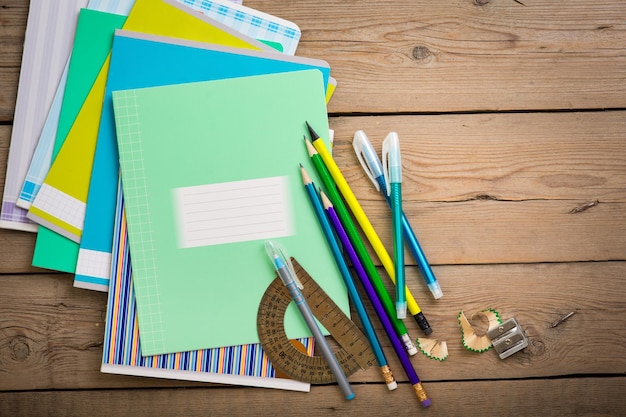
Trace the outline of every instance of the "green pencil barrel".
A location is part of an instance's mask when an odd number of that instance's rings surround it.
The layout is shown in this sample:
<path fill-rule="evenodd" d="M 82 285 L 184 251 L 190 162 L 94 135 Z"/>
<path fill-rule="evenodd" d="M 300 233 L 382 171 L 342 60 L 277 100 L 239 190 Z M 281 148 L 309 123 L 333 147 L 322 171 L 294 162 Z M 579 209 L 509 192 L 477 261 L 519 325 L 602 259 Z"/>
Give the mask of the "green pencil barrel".
<path fill-rule="evenodd" d="M 378 295 L 389 318 L 399 336 L 407 334 L 408 330 L 402 321 L 397 318 L 395 306 L 380 277 L 377 270 L 370 257 L 342 200 L 337 189 L 336 185 L 319 154 L 313 154 L 311 159 L 323 183 L 327 190 L 328 196 L 335 208 L 338 216 L 344 225 L 347 234 L 353 244 L 358 256 L 361 260 L 362 264 L 368 275 L 375 290 Z"/>

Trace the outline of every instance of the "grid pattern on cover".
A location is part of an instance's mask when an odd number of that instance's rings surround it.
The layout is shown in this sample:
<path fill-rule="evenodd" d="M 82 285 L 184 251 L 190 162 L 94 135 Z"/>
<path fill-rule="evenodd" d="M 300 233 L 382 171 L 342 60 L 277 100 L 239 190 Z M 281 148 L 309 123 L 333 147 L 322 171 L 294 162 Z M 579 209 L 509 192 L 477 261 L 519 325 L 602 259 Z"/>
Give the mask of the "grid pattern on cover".
<path fill-rule="evenodd" d="M 160 309 L 158 274 L 154 252 L 154 240 L 152 234 L 151 207 L 148 203 L 141 137 L 141 132 L 139 127 L 135 93 L 132 89 L 128 91 L 119 91 L 115 94 L 116 100 L 115 122 L 118 136 L 118 143 L 120 160 L 124 160 L 129 167 L 123 180 L 123 184 L 126 201 L 141 211 L 141 215 L 130 212 L 128 216 L 135 228 L 134 233 L 139 243 L 132 249 L 135 259 L 133 269 L 147 279 L 142 280 L 144 284 L 134 283 L 135 291 L 141 294 L 146 303 L 142 305 L 141 333 L 144 337 L 142 342 L 145 349 L 154 351 L 164 348 L 164 334 L 162 326 L 162 315 Z"/>
<path fill-rule="evenodd" d="M 69 62 L 69 58 L 63 72 L 61 79 L 58 84 L 51 107 L 47 114 L 42 131 L 37 141 L 30 164 L 16 204 L 24 209 L 28 209 L 38 192 L 50 168 L 52 162 L 54 146 L 61 113 L 65 88 L 67 81 Z M 130 11 L 135 0 L 90 0 L 86 7 L 89 9 L 126 16 Z M 75 12 L 78 14 L 79 7 L 77 6 Z M 36 7 L 32 1 L 30 7 Z M 70 29 L 73 25 L 65 25 Z"/>
<path fill-rule="evenodd" d="M 252 38 L 270 39 L 277 42 L 285 47 L 284 54 L 293 56 L 300 36 L 298 28 L 292 23 L 276 17 L 248 8 L 243 8 L 241 12 L 234 4 L 225 0 L 224 4 L 212 1 L 188 0 L 177 0 L 191 7 Z M 99 252 L 110 255 L 113 218 L 102 218 L 102 203 L 104 196 L 114 195 L 114 191 L 109 189 L 103 181 L 90 184 L 89 196 L 96 195 L 100 203 L 92 206 L 92 197 L 88 197 L 84 223 L 78 256 L 79 264 L 83 255 L 83 249 Z M 99 276 L 92 276 L 85 274 L 76 274 L 73 284 L 77 287 L 103 291 L 108 291 L 108 282 Z M 106 171 L 107 164 L 102 163 L 103 154 L 96 151 L 92 176 L 116 175 Z M 98 138 L 97 149 L 109 140 L 116 140 L 108 135 L 101 128 Z M 103 110 L 102 120 L 107 120 L 107 111 L 106 106 Z M 111 205 L 115 201 L 111 197 Z"/>
<path fill-rule="evenodd" d="M 177 0 L 180 2 L 196 10 L 200 11 L 210 17 L 236 30 L 256 39 L 280 43 L 283 47 L 283 53 L 290 55 L 294 55 L 301 36 L 299 28 L 294 24 L 290 22 L 240 5 L 234 4 L 226 0 Z"/>
<path fill-rule="evenodd" d="M 139 341 L 139 333 L 134 294 L 123 199 L 120 186 L 118 186 L 112 269 L 108 301 L 103 353 L 103 372 L 118 373 L 213 382 L 217 382 L 308 391 L 309 384 L 276 377 L 276 372 L 260 345 L 255 344 L 225 347 L 152 356 L 142 356 Z M 313 356 L 313 338 L 299 339 L 305 347 L 308 355 Z"/>
<path fill-rule="evenodd" d="M 0 227 L 33 232 L 38 230 L 38 226 L 26 217 L 27 211 L 23 208 L 16 205 L 25 177 L 48 112 L 53 102 L 56 88 L 62 76 L 69 54 L 76 25 L 76 18 L 79 8 L 87 6 L 87 0 L 70 0 L 59 2 L 52 2 L 45 0 L 31 0 L 26 30 L 11 140 L 0 217 Z"/>

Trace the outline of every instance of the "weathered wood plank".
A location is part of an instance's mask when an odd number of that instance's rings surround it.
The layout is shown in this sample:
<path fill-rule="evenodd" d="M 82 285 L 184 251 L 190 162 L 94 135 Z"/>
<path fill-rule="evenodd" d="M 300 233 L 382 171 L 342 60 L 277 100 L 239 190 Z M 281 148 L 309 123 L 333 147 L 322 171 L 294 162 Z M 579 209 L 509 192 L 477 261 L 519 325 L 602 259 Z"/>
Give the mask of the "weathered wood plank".
<path fill-rule="evenodd" d="M 19 76 L 19 68 L 7 68 L 2 66 L 2 63 L 0 59 L 0 122 L 7 122 L 13 120 L 17 91 L 17 80 Z"/>
<path fill-rule="evenodd" d="M 0 246 L 3 250 L 0 250 L 0 274 L 5 273 L 23 273 L 42 272 L 42 269 L 34 267 L 31 265 L 36 237 L 35 233 L 30 233 L 12 230 L 0 229 Z"/>
<path fill-rule="evenodd" d="M 591 5 L 584 0 L 568 1 L 536 0 L 522 5 L 512 0 L 440 2 L 426 4 L 400 1 L 341 1 L 326 0 L 313 3 L 301 3 L 252 0 L 247 5 L 295 22 L 304 31 L 298 54 L 327 60 L 340 85 L 329 107 L 331 113 L 445 112 L 450 111 L 517 110 L 595 108 L 626 108 L 626 26 L 626 4 L 620 0 L 601 0 Z M 0 15 L 3 23 L 0 41 L 8 44 L 0 59 L 0 120 L 8 120 L 13 110 L 15 89 L 28 2 L 4 0 Z"/>
<path fill-rule="evenodd" d="M 489 263 L 584 261 L 626 260 L 626 203 L 608 203 L 599 205 L 584 213 L 570 213 L 571 209 L 580 205 L 576 202 L 548 201 L 505 202 L 484 200 L 454 203 L 420 203 L 408 204 L 404 210 L 413 227 L 430 264 L 466 264 Z M 362 205 L 390 255 L 392 251 L 391 221 L 388 208 L 381 201 L 378 207 L 373 204 Z M 416 264 L 407 250 L 406 264 Z"/>
<path fill-rule="evenodd" d="M 446 111 L 522 109 L 623 107 L 626 75 L 625 30 L 626 5 L 618 0 L 595 2 L 591 8 L 586 1 L 543 1 L 523 2 L 525 6 L 511 0 L 422 3 L 395 1 L 365 3 L 324 1 L 317 2 L 324 18 L 302 6 L 294 7 L 293 3 L 256 0 L 245 3 L 297 22 L 304 31 L 299 54 L 327 59 L 341 86 L 330 105 L 330 112 Z"/>
<path fill-rule="evenodd" d="M 15 106 L 16 95 L 19 76 L 19 69 L 21 62 L 27 17 L 29 6 L 29 0 L 0 0 L 0 111 L 0 122 L 12 120 Z"/>
<path fill-rule="evenodd" d="M 334 155 L 338 164 L 386 246 L 391 249 L 391 225 L 386 204 L 364 174 L 352 148 L 352 138 L 356 130 L 364 129 L 379 152 L 382 140 L 390 130 L 398 131 L 401 139 L 403 155 L 403 207 L 417 234 L 430 262 L 435 264 L 464 263 L 564 261 L 625 259 L 626 230 L 620 226 L 625 218 L 623 202 L 626 198 L 626 148 L 622 145 L 626 132 L 626 120 L 622 112 L 584 113 L 369 117 L 340 117 L 331 119 L 331 126 L 335 131 Z"/>
<path fill-rule="evenodd" d="M 308 393 L 285 393 L 280 391 L 263 389 L 221 388 L 164 390 L 156 389 L 17 392 L 0 393 L 0 414 L 14 417 L 86 415 L 93 417 L 152 416 L 247 416 L 278 415 L 324 417 L 334 415 L 413 416 L 426 413 L 430 416 L 473 417 L 514 415 L 555 417 L 570 416 L 599 417 L 623 415 L 626 410 L 626 400 L 623 393 L 626 388 L 626 377 L 605 378 L 595 377 L 531 380 L 443 382 L 427 384 L 427 390 L 433 403 L 430 409 L 422 409 L 408 384 L 401 384 L 395 392 L 388 392 L 382 384 L 354 385 L 355 400 L 345 401 L 336 386 L 316 386 Z"/>
<path fill-rule="evenodd" d="M 363 173 L 351 145 L 354 132 L 360 128 L 367 132 L 376 149 L 380 149 L 382 139 L 391 130 L 399 131 L 404 157 L 404 180 L 403 187 L 404 209 L 414 228 L 430 262 L 434 264 L 451 264 L 621 260 L 626 258 L 626 149 L 623 145 L 626 129 L 625 111 L 587 113 L 463 115 L 373 117 L 340 117 L 331 119 L 331 126 L 335 131 L 335 158 L 384 243 L 391 249 L 390 215 L 383 200 Z M 31 233 L 0 230 L 0 241 L 5 249 L 0 252 L 0 273 L 20 273 L 37 271 L 31 264 L 34 237 Z M 10 126 L 0 126 L 0 193 L 3 188 L 10 134 Z"/>
<path fill-rule="evenodd" d="M 43 270 L 31 266 L 31 264 L 36 235 L 32 233 L 18 231 L 5 229 L 0 229 L 0 273 L 19 273 L 40 272 Z M 7 162 L 11 133 L 11 126 L 0 126 L 0 195 L 2 195 L 4 188 Z"/>
<path fill-rule="evenodd" d="M 626 334 L 622 318 L 625 312 L 626 289 L 620 283 L 626 271 L 626 262 L 472 266 L 448 266 L 436 268 L 445 296 L 435 302 L 427 293 L 415 267 L 409 268 L 407 281 L 433 328 L 432 337 L 447 341 L 450 357 L 444 362 L 432 361 L 419 353 L 411 359 L 422 381 L 525 378 L 569 375 L 622 374 L 626 371 L 626 348 L 622 342 Z M 37 274 L 29 276 L 0 275 L 0 390 L 14 390 L 178 386 L 199 384 L 100 374 L 99 369 L 101 360 L 106 302 L 106 294 L 72 288 L 71 276 Z M 516 317 L 530 338 L 530 347 L 506 360 L 501 360 L 491 351 L 480 354 L 469 352 L 462 347 L 457 315 L 462 310 L 469 316 L 484 308 L 496 308 L 503 318 Z M 382 332 L 380 338 L 397 381 L 408 381 L 385 336 Z M 353 374 L 350 379 L 355 382 L 381 382 L 381 377 L 375 368 Z M 549 325 L 568 311 L 576 311 L 575 315 L 555 329 Z M 412 337 L 421 336 L 416 324 L 407 319 L 407 326 Z"/>
<path fill-rule="evenodd" d="M 19 67 L 21 59 L 29 6 L 29 0 L 0 0 L 0 47 L 2 50 L 2 66 L 8 66 Z"/>
<path fill-rule="evenodd" d="M 569 213 L 575 202 L 543 201 L 505 202 L 476 200 L 456 203 L 422 203 L 406 204 L 404 210 L 412 225 L 431 265 L 466 264 L 596 261 L 626 260 L 626 203 L 602 203 L 583 213 Z M 2 229 L 0 233 L 0 273 L 17 273 L 42 272 L 31 265 L 36 234 Z M 371 201 L 363 206 L 387 250 L 392 254 L 391 223 L 387 208 L 382 201 Z M 406 251 L 406 265 L 416 265 L 411 255 Z M 374 252 L 369 250 L 376 264 L 380 264 Z"/>
<path fill-rule="evenodd" d="M 361 198 L 379 197 L 365 176 L 352 148 L 353 137 L 356 130 L 363 129 L 380 155 L 383 139 L 391 130 L 399 133 L 403 159 L 403 192 L 410 201 L 464 201 L 478 198 L 509 201 L 540 200 L 572 200 L 572 206 L 591 200 L 625 202 L 626 198 L 626 152 L 623 141 L 626 136 L 626 113 L 622 111 L 603 112 L 504 114 L 371 117 L 338 117 L 329 119 L 335 132 L 334 154 L 336 161 L 357 195 Z"/>

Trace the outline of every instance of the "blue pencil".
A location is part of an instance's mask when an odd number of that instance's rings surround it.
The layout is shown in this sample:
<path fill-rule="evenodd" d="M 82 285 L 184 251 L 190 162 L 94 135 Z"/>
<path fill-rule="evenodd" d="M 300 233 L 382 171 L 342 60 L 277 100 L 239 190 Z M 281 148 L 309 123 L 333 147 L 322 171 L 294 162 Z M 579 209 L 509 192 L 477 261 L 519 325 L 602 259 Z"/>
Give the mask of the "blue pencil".
<path fill-rule="evenodd" d="M 350 297 L 356 309 L 360 320 L 380 368 L 381 372 L 389 390 L 393 390 L 397 388 L 397 384 L 390 369 L 382 348 L 373 328 L 371 321 L 366 311 L 344 258 L 339 247 L 339 245 L 324 212 L 320 199 L 316 191 L 312 180 L 302 165 L 300 165 L 301 172 L 306 191 L 310 199 L 325 236 L 331 248 L 333 255 L 342 275 Z"/>
<path fill-rule="evenodd" d="M 401 341 L 396 333 L 390 320 L 376 294 L 375 290 L 369 280 L 361 262 L 358 257 L 350 241 L 330 200 L 322 193 L 321 196 L 323 203 L 324 210 L 328 217 L 354 268 L 382 324 L 384 329 L 387 334 L 407 376 L 422 406 L 427 407 L 431 405 L 431 401 L 428 397 L 414 368 L 407 353 L 403 347 Z"/>

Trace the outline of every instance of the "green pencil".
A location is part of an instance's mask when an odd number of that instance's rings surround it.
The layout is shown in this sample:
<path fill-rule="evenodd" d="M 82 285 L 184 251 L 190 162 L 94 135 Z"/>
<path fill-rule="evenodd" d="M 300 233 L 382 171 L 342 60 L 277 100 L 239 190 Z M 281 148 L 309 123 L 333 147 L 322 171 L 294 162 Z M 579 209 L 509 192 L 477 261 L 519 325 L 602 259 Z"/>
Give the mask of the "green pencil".
<path fill-rule="evenodd" d="M 336 211 L 357 254 L 384 308 L 385 312 L 389 318 L 395 330 L 402 341 L 407 352 L 411 355 L 417 354 L 417 349 L 408 334 L 408 330 L 403 322 L 397 318 L 395 307 L 393 302 L 383 283 L 381 278 L 352 220 L 344 203 L 340 196 L 335 183 L 319 154 L 308 139 L 304 137 L 305 144 L 312 162 L 322 182 L 326 188 L 327 194 Z"/>

